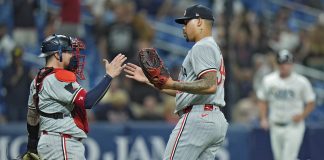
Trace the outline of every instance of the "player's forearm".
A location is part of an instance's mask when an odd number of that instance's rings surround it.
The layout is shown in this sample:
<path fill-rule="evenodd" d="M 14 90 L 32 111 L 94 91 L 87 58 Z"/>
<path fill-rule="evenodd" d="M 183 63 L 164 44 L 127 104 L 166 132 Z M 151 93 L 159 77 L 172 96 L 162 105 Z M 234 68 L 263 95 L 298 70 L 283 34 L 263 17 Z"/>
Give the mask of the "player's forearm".
<path fill-rule="evenodd" d="M 160 91 L 171 96 L 175 97 L 176 95 L 177 90 L 176 92 L 176 90 L 168 89 L 164 89 L 160 90 Z"/>
<path fill-rule="evenodd" d="M 262 120 L 263 118 L 263 120 L 267 119 L 267 103 L 264 101 L 259 101 L 258 104 L 260 111 L 260 119 Z"/>
<path fill-rule="evenodd" d="M 37 152 L 38 137 L 39 129 L 39 115 L 36 109 L 28 109 L 27 116 L 27 124 L 28 138 L 27 147 L 28 151 L 35 153 Z"/>
<path fill-rule="evenodd" d="M 168 84 L 168 89 L 171 89 L 180 91 L 195 94 L 212 94 L 216 92 L 217 87 L 216 80 L 217 82 L 216 73 L 214 72 L 207 72 L 201 76 L 201 79 L 194 81 L 190 82 L 186 82 L 170 81 L 170 84 Z"/>
<path fill-rule="evenodd" d="M 36 109 L 28 109 L 27 116 L 27 123 L 32 126 L 36 126 L 39 122 L 39 115 Z"/>
<path fill-rule="evenodd" d="M 205 79 L 201 79 L 196 81 L 190 82 L 180 82 L 174 81 L 171 87 L 171 89 L 194 94 L 211 94 L 216 92 L 217 85 L 214 83 L 212 84 L 207 82 L 209 81 Z"/>
<path fill-rule="evenodd" d="M 108 90 L 112 80 L 112 79 L 113 78 L 108 75 L 106 75 L 95 87 L 88 92 L 86 94 L 85 103 L 85 107 L 86 109 L 90 109 L 99 102 L 106 93 Z"/>
<path fill-rule="evenodd" d="M 160 91 L 163 93 L 167 94 L 174 97 L 176 96 L 176 92 L 178 92 L 176 90 L 168 89 L 161 89 Z M 160 90 L 157 88 L 151 83 L 147 80 L 145 83 L 150 86 L 154 88 Z"/>
<path fill-rule="evenodd" d="M 305 118 L 314 110 L 315 106 L 315 102 L 313 101 L 308 103 L 307 103 L 303 113 L 303 117 Z"/>

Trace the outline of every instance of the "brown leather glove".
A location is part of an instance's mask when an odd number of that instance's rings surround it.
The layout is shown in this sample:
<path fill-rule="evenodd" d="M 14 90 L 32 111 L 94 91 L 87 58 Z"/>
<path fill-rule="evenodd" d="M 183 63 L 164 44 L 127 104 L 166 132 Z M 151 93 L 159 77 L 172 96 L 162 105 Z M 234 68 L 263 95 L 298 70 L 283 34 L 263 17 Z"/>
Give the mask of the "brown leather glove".
<path fill-rule="evenodd" d="M 156 87 L 160 89 L 162 88 L 162 87 L 166 82 L 169 79 L 170 75 L 162 60 L 159 56 L 156 50 L 152 48 L 145 48 L 141 50 L 140 50 L 138 54 L 139 58 L 140 65 L 145 75 L 152 84 Z"/>

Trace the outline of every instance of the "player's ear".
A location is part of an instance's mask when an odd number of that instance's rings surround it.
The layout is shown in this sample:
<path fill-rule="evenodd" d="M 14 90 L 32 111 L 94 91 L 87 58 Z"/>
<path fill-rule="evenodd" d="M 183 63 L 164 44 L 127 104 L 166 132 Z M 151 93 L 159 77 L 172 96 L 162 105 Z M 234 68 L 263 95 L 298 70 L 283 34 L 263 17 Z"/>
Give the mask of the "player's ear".
<path fill-rule="evenodd" d="M 199 18 L 197 20 L 197 26 L 199 27 L 203 25 L 203 19 Z"/>

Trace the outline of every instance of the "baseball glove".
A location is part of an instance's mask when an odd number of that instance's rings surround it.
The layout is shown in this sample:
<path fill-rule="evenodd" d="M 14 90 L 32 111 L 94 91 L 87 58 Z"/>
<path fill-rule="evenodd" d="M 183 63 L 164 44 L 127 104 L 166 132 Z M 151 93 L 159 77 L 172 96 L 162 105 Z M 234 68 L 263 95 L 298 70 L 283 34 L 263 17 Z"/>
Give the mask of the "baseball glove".
<path fill-rule="evenodd" d="M 145 75 L 152 84 L 156 87 L 160 89 L 161 89 L 164 84 L 166 83 L 170 76 L 170 75 L 167 69 L 164 65 L 156 50 L 152 48 L 145 48 L 141 50 L 138 52 L 140 65 Z"/>
<path fill-rule="evenodd" d="M 16 159 L 21 160 L 40 160 L 40 158 L 37 152 L 37 150 L 38 138 L 32 138 L 32 136 L 30 135 L 28 136 L 27 151 Z"/>
<path fill-rule="evenodd" d="M 40 159 L 39 155 L 30 151 L 25 152 L 24 154 L 17 157 L 18 160 L 40 160 Z"/>

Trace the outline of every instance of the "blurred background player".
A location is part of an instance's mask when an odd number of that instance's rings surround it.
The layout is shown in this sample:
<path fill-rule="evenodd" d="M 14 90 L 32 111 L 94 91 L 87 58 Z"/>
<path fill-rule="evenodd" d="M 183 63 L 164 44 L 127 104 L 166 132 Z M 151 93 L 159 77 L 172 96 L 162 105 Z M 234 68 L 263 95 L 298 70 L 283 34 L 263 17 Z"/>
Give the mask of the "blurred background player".
<path fill-rule="evenodd" d="M 301 144 L 304 136 L 305 128 L 305 123 L 304 119 L 309 115 L 314 108 L 315 102 L 315 95 L 310 83 L 304 76 L 293 72 L 293 55 L 287 50 L 281 50 L 277 55 L 277 62 L 279 65 L 279 71 L 276 71 L 264 77 L 262 85 L 258 91 L 257 95 L 260 101 L 259 102 L 261 121 L 261 127 L 264 129 L 270 129 L 271 144 L 274 157 L 275 160 L 296 160 L 298 155 Z"/>
<path fill-rule="evenodd" d="M 26 106 L 28 100 L 28 96 L 29 86 L 33 78 L 31 71 L 31 67 L 26 64 L 27 63 L 22 60 L 24 52 L 22 47 L 15 47 L 12 51 L 12 60 L 10 65 L 6 67 L 3 71 L 4 77 L 3 85 L 6 91 L 5 102 L 8 107 L 7 112 L 7 116 L 9 121 L 24 121 L 26 120 L 26 116 L 27 110 L 25 110 L 21 109 L 22 106 Z M 21 98 L 19 99 L 21 100 L 17 100 L 17 97 Z"/>
<path fill-rule="evenodd" d="M 40 70 L 30 87 L 30 93 L 28 105 L 27 121 L 28 139 L 27 147 L 28 151 L 24 158 L 28 157 L 33 153 L 38 153 L 41 159 L 85 159 L 85 149 L 81 141 L 87 137 L 88 129 L 88 123 L 86 109 L 90 109 L 100 101 L 103 96 L 107 91 L 113 78 L 119 75 L 123 69 L 122 64 L 127 58 L 121 54 L 117 55 L 110 63 L 104 58 L 106 74 L 102 80 L 92 90 L 87 91 L 81 87 L 77 81 L 77 77 L 84 80 L 83 70 L 84 60 L 84 56 L 80 55 L 80 51 L 85 49 L 85 45 L 80 40 L 62 35 L 53 35 L 48 37 L 43 41 L 41 51 L 40 57 L 44 57 L 46 62 L 45 67 Z M 41 135 L 38 143 L 38 134 L 40 129 Z"/>

